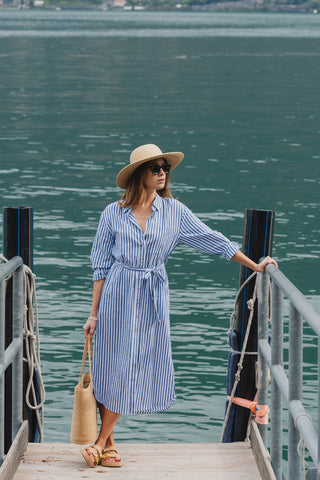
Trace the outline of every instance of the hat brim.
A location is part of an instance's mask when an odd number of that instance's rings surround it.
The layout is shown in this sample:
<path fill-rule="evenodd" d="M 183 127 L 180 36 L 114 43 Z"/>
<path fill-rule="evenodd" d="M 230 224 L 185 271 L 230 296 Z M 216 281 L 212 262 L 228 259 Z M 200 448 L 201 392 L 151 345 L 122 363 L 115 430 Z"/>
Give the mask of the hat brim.
<path fill-rule="evenodd" d="M 116 181 L 117 185 L 122 189 L 126 189 L 128 185 L 129 178 L 138 167 L 150 161 L 162 158 L 166 159 L 171 166 L 171 171 L 175 168 L 180 164 L 184 157 L 184 154 L 181 152 L 170 152 L 166 153 L 162 153 L 161 155 L 154 156 L 138 161 L 133 164 L 128 165 L 121 170 L 117 176 Z"/>

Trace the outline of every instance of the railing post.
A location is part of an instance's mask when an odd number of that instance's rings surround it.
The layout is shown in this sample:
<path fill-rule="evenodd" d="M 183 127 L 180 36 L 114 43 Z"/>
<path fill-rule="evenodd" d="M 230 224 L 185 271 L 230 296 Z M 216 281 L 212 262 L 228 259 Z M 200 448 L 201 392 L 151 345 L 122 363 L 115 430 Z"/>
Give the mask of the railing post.
<path fill-rule="evenodd" d="M 13 441 L 22 423 L 22 409 L 23 387 L 23 352 L 21 347 L 12 362 L 12 400 L 13 398 L 12 407 L 12 441 Z M 20 266 L 13 274 L 13 339 L 23 340 L 23 323 L 24 303 L 23 266 Z"/>
<path fill-rule="evenodd" d="M 258 285 L 258 400 L 258 405 L 267 405 L 268 387 L 268 369 L 267 364 L 260 350 L 259 343 L 260 340 L 264 340 L 268 341 L 268 278 L 267 274 L 259 274 L 257 279 Z M 265 446 L 267 441 L 267 425 L 259 425 L 259 430 Z"/>
<path fill-rule="evenodd" d="M 302 400 L 302 333 L 303 333 L 301 316 L 294 306 L 290 302 L 289 325 L 289 403 L 294 400 Z M 296 428 L 292 417 L 289 413 L 288 431 L 289 435 L 288 458 L 289 480 L 299 480 L 301 475 L 301 463 L 299 455 L 297 453 L 297 448 L 300 438 L 300 433 Z"/>
<path fill-rule="evenodd" d="M 0 465 L 2 464 L 4 457 L 4 384 L 5 374 L 4 370 L 5 356 L 5 338 L 4 334 L 5 324 L 5 281 L 3 280 L 0 284 L 0 340 L 0 367 L 1 371 L 0 376 Z"/>
<path fill-rule="evenodd" d="M 272 465 L 277 479 L 282 480 L 282 398 L 280 390 L 274 378 L 272 376 L 271 383 L 271 409 L 270 413 L 271 427 L 270 438 L 271 436 L 271 447 L 270 452 Z M 283 366 L 283 319 L 282 312 L 283 296 L 279 287 L 273 282 L 272 285 L 272 328 L 271 351 L 271 360 L 272 366 L 277 365 Z"/>

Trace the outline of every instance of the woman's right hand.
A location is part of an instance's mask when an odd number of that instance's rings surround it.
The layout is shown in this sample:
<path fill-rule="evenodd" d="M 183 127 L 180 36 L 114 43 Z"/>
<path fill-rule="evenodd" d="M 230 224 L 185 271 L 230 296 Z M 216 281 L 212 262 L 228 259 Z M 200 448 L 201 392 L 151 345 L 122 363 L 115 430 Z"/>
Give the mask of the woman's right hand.
<path fill-rule="evenodd" d="M 93 337 L 97 322 L 97 319 L 92 317 L 89 317 L 87 321 L 83 326 L 84 334 L 85 337 L 89 337 L 87 336 Z"/>

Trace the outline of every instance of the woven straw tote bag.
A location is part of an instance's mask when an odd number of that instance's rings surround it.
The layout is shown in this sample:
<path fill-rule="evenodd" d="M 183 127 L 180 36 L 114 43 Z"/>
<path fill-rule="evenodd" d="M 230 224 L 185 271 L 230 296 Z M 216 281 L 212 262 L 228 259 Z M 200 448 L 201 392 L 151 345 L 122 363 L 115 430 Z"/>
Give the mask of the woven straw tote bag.
<path fill-rule="evenodd" d="M 70 439 L 72 443 L 81 445 L 88 444 L 95 441 L 97 437 L 97 403 L 93 391 L 91 366 L 92 344 L 92 338 L 87 336 L 84 348 L 79 381 L 74 390 L 74 403 Z M 89 365 L 89 373 L 84 373 L 84 368 L 87 355 L 88 355 Z"/>

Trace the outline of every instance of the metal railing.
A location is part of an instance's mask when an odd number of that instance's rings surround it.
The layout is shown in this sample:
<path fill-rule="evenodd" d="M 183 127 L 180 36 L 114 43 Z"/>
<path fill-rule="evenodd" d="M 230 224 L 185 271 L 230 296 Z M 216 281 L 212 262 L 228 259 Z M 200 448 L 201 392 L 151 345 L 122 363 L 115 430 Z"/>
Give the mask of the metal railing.
<path fill-rule="evenodd" d="M 23 261 L 21 257 L 14 257 L 9 261 L 0 265 L 0 467 L 3 462 L 5 457 L 4 444 L 5 421 L 12 423 L 12 443 L 15 438 L 22 424 L 23 404 L 23 322 L 24 300 L 24 290 Z M 5 350 L 5 313 L 6 279 L 13 273 L 12 316 L 12 340 L 9 346 Z M 12 365 L 12 419 L 5 418 L 5 410 L 4 392 L 5 384 L 5 371 L 11 363 Z"/>
<path fill-rule="evenodd" d="M 282 398 L 288 407 L 288 480 L 300 480 L 302 476 L 302 461 L 297 452 L 300 440 L 304 442 L 314 463 L 313 467 L 307 472 L 306 479 L 320 479 L 320 443 L 319 438 L 310 416 L 306 411 L 302 403 L 303 361 L 303 318 L 318 336 L 318 433 L 320 433 L 320 401 L 319 397 L 320 383 L 320 315 L 303 295 L 278 268 L 272 265 L 267 265 L 265 274 L 258 274 L 258 404 L 263 405 L 268 403 L 268 367 L 271 373 L 270 438 L 270 452 L 272 465 L 278 480 L 282 480 L 283 476 L 282 467 Z M 283 298 L 284 294 L 289 301 L 289 344 L 288 377 L 283 366 Z M 271 311 L 272 327 L 270 347 L 268 339 L 269 301 L 269 276 L 272 280 Z M 268 426 L 258 425 L 265 446 L 267 442 Z"/>

